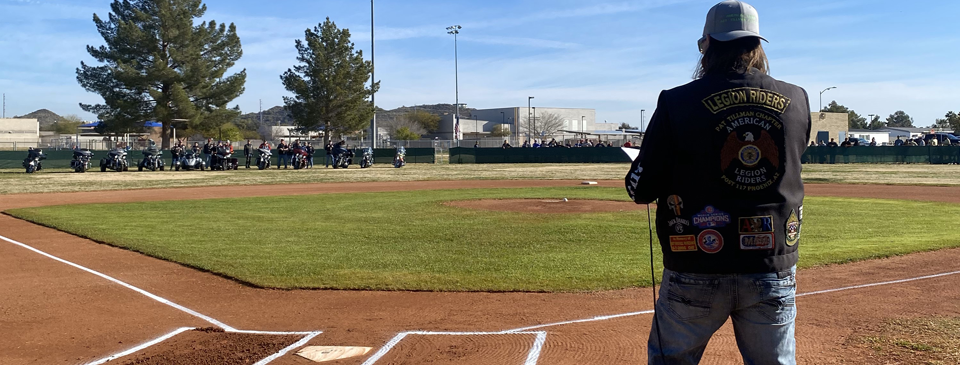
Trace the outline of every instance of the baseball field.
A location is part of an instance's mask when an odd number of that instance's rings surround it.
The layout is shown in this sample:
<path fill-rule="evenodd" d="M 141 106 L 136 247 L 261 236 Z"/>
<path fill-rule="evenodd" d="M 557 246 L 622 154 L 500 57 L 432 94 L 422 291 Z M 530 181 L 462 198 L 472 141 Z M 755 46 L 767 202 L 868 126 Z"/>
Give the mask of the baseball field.
<path fill-rule="evenodd" d="M 366 349 L 363 355 L 326 362 L 332 364 L 632 364 L 646 362 L 645 343 L 651 320 L 652 300 L 646 207 L 629 203 L 621 185 L 627 165 L 410 165 L 402 169 L 383 168 L 342 170 L 118 173 L 41 173 L 29 175 L 8 169 L 0 173 L 0 331 L 0 358 L 0 363 L 140 363 L 314 364 L 295 352 L 320 346 L 347 346 Z M 807 195 L 800 261 L 797 333 L 800 364 L 960 363 L 960 241 L 950 233 L 960 217 L 960 170 L 957 166 L 905 165 L 804 166 Z M 703 363 L 741 364 L 729 323 L 711 340 Z M 659 247 L 655 247 L 652 270 L 659 276 Z M 581 180 L 599 181 L 595 186 L 582 186 Z"/>

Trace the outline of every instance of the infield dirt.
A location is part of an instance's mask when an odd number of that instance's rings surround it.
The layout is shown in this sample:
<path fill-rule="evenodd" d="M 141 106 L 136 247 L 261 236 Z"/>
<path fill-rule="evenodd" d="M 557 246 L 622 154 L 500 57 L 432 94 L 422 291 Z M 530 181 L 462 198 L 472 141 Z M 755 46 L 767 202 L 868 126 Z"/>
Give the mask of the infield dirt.
<path fill-rule="evenodd" d="M 581 293 L 463 293 L 271 290 L 249 288 L 230 280 L 38 226 L 0 215 L 0 235 L 113 277 L 240 329 L 271 331 L 325 331 L 306 345 L 370 346 L 378 350 L 399 332 L 420 330 L 435 331 L 491 332 L 651 309 L 651 288 Z M 181 327 L 210 327 L 208 323 L 111 282 L 7 242 L 0 242 L 0 339 L 0 364 L 72 364 L 90 361 L 116 353 Z M 960 276 L 953 275 L 908 282 L 799 297 L 797 327 L 798 359 L 801 364 L 863 363 L 862 350 L 848 348 L 851 339 L 887 319 L 960 315 Z M 552 181 L 483 181 L 314 184 L 248 187 L 244 186 L 2 196 L 0 210 L 22 207 L 64 204 L 350 192 L 500 187 L 575 186 L 580 181 L 556 180 Z M 645 346 L 651 315 L 635 315 L 606 320 L 537 328 L 548 333 L 539 364 L 637 364 L 646 360 Z M 490 336 L 423 336 L 406 338 L 377 363 L 500 364 L 522 359 L 533 343 L 531 335 Z M 960 248 L 870 261 L 802 270 L 798 275 L 800 293 L 911 278 L 960 270 Z M 807 185 L 808 195 L 908 199 L 960 203 L 960 187 Z M 731 326 L 727 323 L 710 342 L 702 364 L 740 364 Z M 171 339 L 149 349 L 158 352 L 184 350 L 182 342 Z M 290 352 L 272 364 L 310 364 Z M 338 360 L 330 364 L 360 364 L 365 358 Z M 622 181 L 600 181 L 601 186 L 622 186 Z"/>

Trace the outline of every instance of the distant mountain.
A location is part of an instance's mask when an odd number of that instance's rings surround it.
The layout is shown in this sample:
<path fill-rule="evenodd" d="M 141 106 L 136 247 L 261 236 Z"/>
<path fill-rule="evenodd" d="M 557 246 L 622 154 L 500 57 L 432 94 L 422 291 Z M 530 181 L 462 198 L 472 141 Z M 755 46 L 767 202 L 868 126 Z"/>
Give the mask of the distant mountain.
<path fill-rule="evenodd" d="M 20 116 L 14 116 L 14 118 L 33 119 L 37 119 L 39 123 L 40 127 L 48 126 L 61 119 L 61 116 L 49 110 L 45 109 L 41 109 L 31 113 Z"/>
<path fill-rule="evenodd" d="M 264 125 L 293 125 L 293 120 L 289 113 L 281 106 L 275 106 L 262 112 Z M 242 124 L 253 125 L 257 125 L 260 117 L 258 112 L 254 112 L 252 113 L 242 114 L 239 118 Z"/>

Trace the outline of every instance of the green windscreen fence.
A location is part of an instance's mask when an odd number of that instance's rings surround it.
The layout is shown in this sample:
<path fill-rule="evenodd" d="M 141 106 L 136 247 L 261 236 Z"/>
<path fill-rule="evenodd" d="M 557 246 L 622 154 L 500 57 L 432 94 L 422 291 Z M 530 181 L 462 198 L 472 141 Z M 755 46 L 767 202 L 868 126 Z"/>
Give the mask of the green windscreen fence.
<path fill-rule="evenodd" d="M 881 163 L 916 163 L 939 164 L 955 164 L 960 162 L 960 146 L 883 146 L 833 147 L 817 146 L 815 147 L 808 147 L 802 157 L 802 163 L 821 164 Z"/>
<path fill-rule="evenodd" d="M 46 149 L 42 151 L 47 158 L 42 161 L 43 169 L 68 169 L 74 153 L 70 150 L 52 150 Z M 435 163 L 435 148 L 406 148 L 406 163 Z M 0 151 L 0 169 L 22 168 L 22 162 L 28 156 L 28 151 Z M 390 148 L 384 149 L 374 149 L 374 161 L 378 164 L 391 164 L 397 150 Z M 135 166 L 143 156 L 141 151 L 134 150 L 127 153 L 130 166 Z M 99 160 L 109 153 L 106 151 L 93 151 L 94 155 L 91 161 L 91 167 L 95 169 L 99 168 Z M 314 154 L 314 165 L 322 167 L 325 163 L 325 153 L 322 149 Z M 242 151 L 236 151 L 232 157 L 240 159 L 241 168 L 245 163 Z M 169 151 L 163 151 L 163 161 L 169 166 L 171 162 L 171 156 Z M 355 151 L 354 163 L 359 164 L 363 151 L 359 149 Z M 272 165 L 277 167 L 278 157 L 274 149 L 272 157 Z M 257 153 L 254 151 L 251 164 L 255 166 Z"/>
<path fill-rule="evenodd" d="M 474 163 L 482 164 L 487 163 L 616 163 L 631 162 L 629 158 L 620 148 L 608 147 L 566 148 L 479 148 L 457 147 L 450 149 L 450 162 L 455 164 Z"/>

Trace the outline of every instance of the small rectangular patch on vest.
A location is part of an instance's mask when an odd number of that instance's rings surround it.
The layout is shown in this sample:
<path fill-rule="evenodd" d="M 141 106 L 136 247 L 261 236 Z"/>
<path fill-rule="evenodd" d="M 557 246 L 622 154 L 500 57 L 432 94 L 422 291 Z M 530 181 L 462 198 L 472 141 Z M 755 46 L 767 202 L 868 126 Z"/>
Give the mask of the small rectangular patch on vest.
<path fill-rule="evenodd" d="M 766 250 L 774 248 L 774 235 L 770 232 L 765 234 L 758 234 L 740 235 L 740 248 L 744 250 Z"/>
<path fill-rule="evenodd" d="M 672 252 L 693 252 L 698 250 L 696 237 L 692 235 L 686 235 L 682 236 L 670 236 L 670 246 Z"/>

